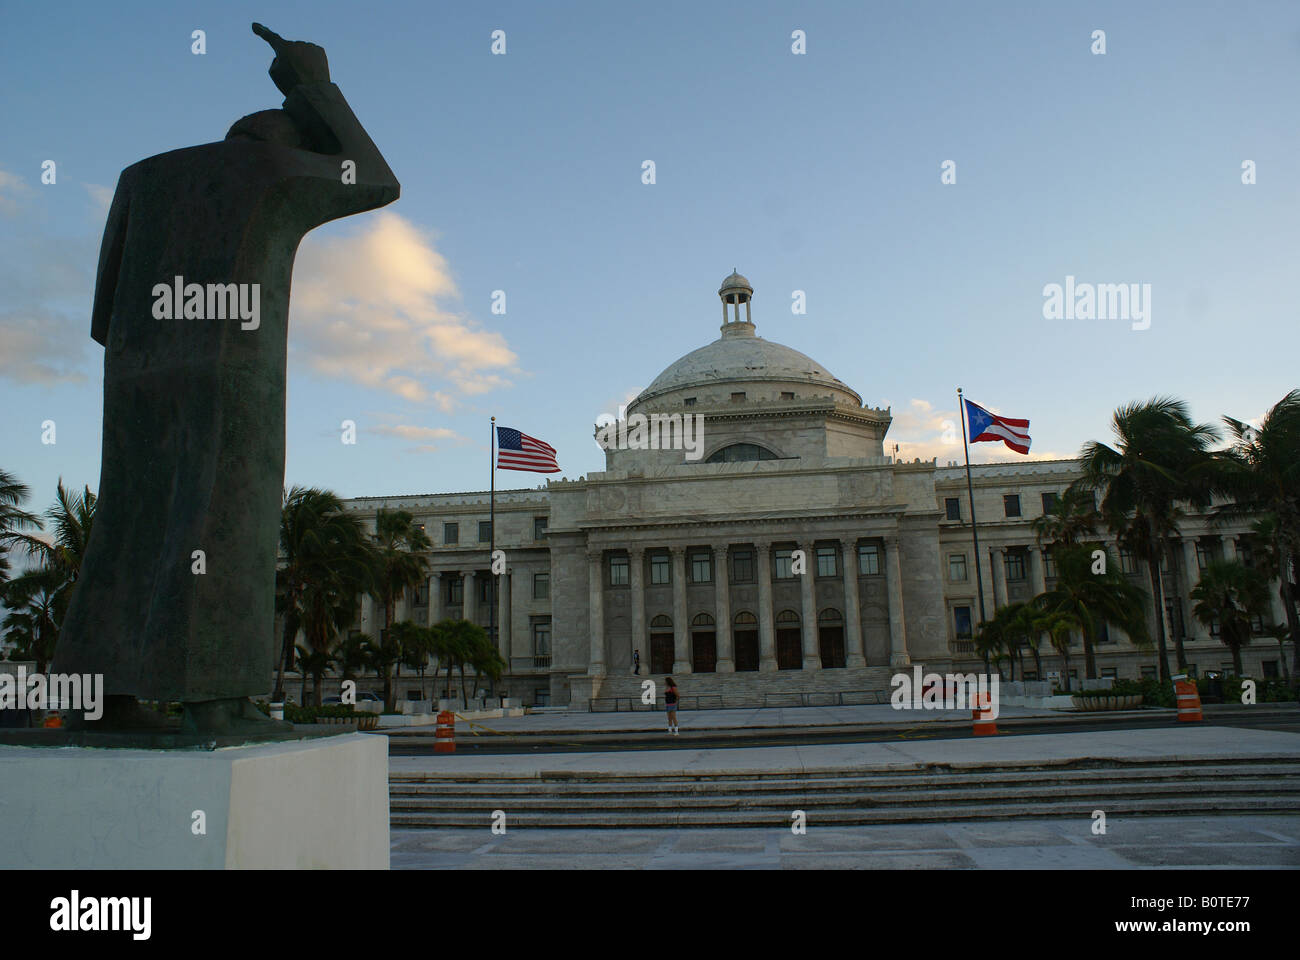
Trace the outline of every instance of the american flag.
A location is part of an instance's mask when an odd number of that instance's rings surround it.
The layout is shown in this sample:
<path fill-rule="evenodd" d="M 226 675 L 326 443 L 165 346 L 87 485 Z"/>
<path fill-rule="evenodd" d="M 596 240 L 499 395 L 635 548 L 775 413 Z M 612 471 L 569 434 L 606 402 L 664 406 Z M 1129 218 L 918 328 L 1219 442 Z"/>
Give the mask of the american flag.
<path fill-rule="evenodd" d="M 549 473 L 560 472 L 554 447 L 512 428 L 497 427 L 497 468 L 505 469 Z"/>
<path fill-rule="evenodd" d="M 995 441 L 1001 440 L 1007 447 L 1021 454 L 1028 454 L 1030 449 L 1029 420 L 1007 418 L 996 415 L 966 399 L 965 402 L 970 442 Z"/>

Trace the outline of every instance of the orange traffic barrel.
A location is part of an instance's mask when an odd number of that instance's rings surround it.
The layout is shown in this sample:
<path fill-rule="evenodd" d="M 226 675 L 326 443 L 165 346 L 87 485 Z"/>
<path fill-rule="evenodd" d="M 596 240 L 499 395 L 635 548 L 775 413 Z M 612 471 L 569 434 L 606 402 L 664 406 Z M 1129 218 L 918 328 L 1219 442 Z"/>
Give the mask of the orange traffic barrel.
<path fill-rule="evenodd" d="M 43 728 L 63 728 L 63 723 L 61 715 L 57 712 L 50 712 L 45 716 L 43 723 Z"/>
<path fill-rule="evenodd" d="M 1177 675 L 1173 677 L 1177 704 L 1177 719 L 1181 722 L 1203 721 L 1202 707 L 1197 685 L 1184 675 Z"/>
<path fill-rule="evenodd" d="M 998 733 L 990 705 L 990 695 L 986 693 L 974 695 L 974 708 L 972 712 L 973 726 L 974 736 L 994 735 Z"/>
<path fill-rule="evenodd" d="M 436 741 L 434 747 L 434 753 L 455 753 L 455 714 L 450 711 L 442 711 L 437 715 L 435 733 Z"/>

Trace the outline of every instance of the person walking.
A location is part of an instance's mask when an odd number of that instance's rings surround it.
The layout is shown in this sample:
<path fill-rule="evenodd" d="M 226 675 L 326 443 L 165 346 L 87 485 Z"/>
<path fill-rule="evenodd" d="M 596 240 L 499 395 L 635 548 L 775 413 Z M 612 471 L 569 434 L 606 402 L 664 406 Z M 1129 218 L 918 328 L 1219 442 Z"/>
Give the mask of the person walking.
<path fill-rule="evenodd" d="M 633 659 L 634 667 L 634 675 L 639 675 L 640 658 L 639 649 L 634 649 L 634 655 Z"/>
<path fill-rule="evenodd" d="M 665 703 L 670 734 L 676 735 L 679 733 L 677 722 L 677 711 L 679 699 L 679 691 L 672 678 L 666 678 Z"/>

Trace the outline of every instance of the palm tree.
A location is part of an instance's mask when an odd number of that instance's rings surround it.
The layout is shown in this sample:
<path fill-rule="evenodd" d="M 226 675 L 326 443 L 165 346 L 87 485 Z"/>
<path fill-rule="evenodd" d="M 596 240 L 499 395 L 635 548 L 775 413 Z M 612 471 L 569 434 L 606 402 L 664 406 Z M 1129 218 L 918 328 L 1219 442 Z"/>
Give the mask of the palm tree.
<path fill-rule="evenodd" d="M 1142 647 L 1150 642 L 1144 608 L 1147 595 L 1119 572 L 1104 549 L 1094 543 L 1059 548 L 1056 552 L 1058 575 L 1054 587 L 1032 600 L 1036 608 L 1046 614 L 1063 614 L 1082 635 L 1086 674 L 1089 679 L 1097 678 L 1094 639 L 1103 625 L 1109 623 L 1121 628 L 1137 646 Z M 1097 560 L 1093 558 L 1098 550 L 1104 555 Z"/>
<path fill-rule="evenodd" d="M 416 671 L 420 679 L 421 691 L 423 695 L 425 670 L 428 670 L 432 641 L 430 628 L 408 620 L 399 622 L 393 625 L 391 633 L 400 649 L 400 663 Z"/>
<path fill-rule="evenodd" d="M 1045 547 L 1070 546 L 1093 538 L 1102 518 L 1096 507 L 1095 493 L 1088 487 L 1075 483 L 1067 488 L 1048 511 L 1031 521 L 1030 525 L 1039 543 Z"/>
<path fill-rule="evenodd" d="M 343 681 L 354 680 L 369 664 L 369 656 L 367 650 L 367 645 L 371 639 L 362 634 L 357 633 L 349 636 L 340 643 L 336 657 Z"/>
<path fill-rule="evenodd" d="M 374 540 L 374 582 L 371 595 L 383 605 L 384 619 L 381 638 L 386 637 L 394 622 L 397 601 L 408 590 L 416 588 L 424 579 L 427 573 L 428 561 L 421 553 L 431 548 L 431 541 L 408 511 L 385 509 L 378 510 Z M 393 711 L 391 665 L 401 660 L 400 655 L 384 663 L 383 672 L 385 710 Z"/>
<path fill-rule="evenodd" d="M 974 643 L 975 651 L 982 656 L 986 664 L 992 663 L 1001 675 L 1001 664 L 1005 661 L 1012 662 L 1011 679 L 1014 680 L 1014 664 L 1009 648 L 1006 619 L 998 616 L 1005 607 L 995 612 L 994 616 L 979 624 L 975 629 Z"/>
<path fill-rule="evenodd" d="M 308 674 L 312 677 L 313 699 L 314 705 L 321 706 L 321 700 L 323 676 L 334 662 L 334 658 L 328 650 L 310 649 L 299 645 L 297 649 L 297 665 L 304 678 L 304 700 L 305 698 L 305 679 Z"/>
<path fill-rule="evenodd" d="M 280 565 L 277 571 L 277 611 L 283 619 L 282 653 L 279 659 L 273 700 L 282 699 L 284 671 L 292 669 L 294 642 L 309 616 L 315 617 L 312 624 L 317 636 L 330 631 L 326 624 L 332 623 L 335 630 L 344 629 L 354 620 L 357 598 L 372 589 L 373 558 L 360 521 L 345 512 L 342 501 L 333 492 L 296 486 L 285 494 L 280 527 Z"/>
<path fill-rule="evenodd" d="M 1241 647 L 1250 641 L 1252 619 L 1265 615 L 1268 605 L 1267 581 L 1258 571 L 1239 562 L 1214 560 L 1210 562 L 1203 572 L 1199 583 L 1191 592 L 1191 599 L 1196 602 L 1192 613 L 1204 624 L 1212 629 L 1217 622 L 1222 642 L 1231 650 L 1235 674 L 1242 676 Z"/>
<path fill-rule="evenodd" d="M 468 702 L 465 687 L 465 667 L 473 658 L 476 645 L 488 642 L 483 628 L 466 620 L 443 620 L 431 628 L 431 651 L 437 658 L 439 665 L 447 668 L 447 682 L 450 686 L 453 668 L 458 668 L 460 673 L 462 702 Z"/>
<path fill-rule="evenodd" d="M 507 667 L 505 660 L 485 632 L 480 630 L 482 635 L 473 645 L 469 662 L 474 672 L 474 685 L 477 690 L 480 678 L 486 676 L 490 683 L 489 696 L 495 694 L 495 685 L 500 679 Z"/>
<path fill-rule="evenodd" d="M 1292 390 L 1268 411 L 1257 429 L 1235 418 L 1224 417 L 1232 443 L 1229 449 L 1218 454 L 1221 490 L 1233 499 L 1220 510 L 1228 516 L 1255 516 L 1268 527 L 1263 531 L 1257 526 L 1271 569 L 1269 573 L 1280 580 L 1279 590 L 1292 641 L 1300 641 L 1300 615 L 1297 610 L 1298 599 L 1294 579 L 1300 571 L 1300 390 Z M 1293 676 L 1300 683 L 1300 642 L 1296 642 Z"/>
<path fill-rule="evenodd" d="M 382 634 L 380 640 L 367 639 L 365 646 L 367 661 L 383 679 L 384 687 L 385 712 L 394 713 L 391 670 L 394 663 L 400 660 L 402 653 L 401 647 L 391 632 L 386 630 Z"/>
<path fill-rule="evenodd" d="M 1061 657 L 1063 665 L 1062 675 L 1065 690 L 1070 690 L 1072 685 L 1070 675 L 1070 657 L 1069 653 L 1074 631 L 1082 632 L 1083 625 L 1075 615 L 1062 609 L 1050 612 L 1042 613 L 1033 620 L 1034 629 L 1047 634 L 1050 643 Z"/>
<path fill-rule="evenodd" d="M 1118 442 L 1116 449 L 1095 440 L 1084 445 L 1080 455 L 1084 486 L 1102 491 L 1101 514 L 1124 548 L 1145 560 L 1150 578 L 1161 682 L 1169 680 L 1161 559 L 1168 554 L 1169 540 L 1178 533 L 1178 522 L 1183 513 L 1177 504 L 1183 500 L 1203 509 L 1209 506 L 1215 476 L 1208 448 L 1219 436 L 1211 425 L 1193 423 L 1184 402 L 1170 397 L 1155 397 L 1148 401 L 1127 404 L 1114 412 L 1111 426 Z M 1186 658 L 1181 637 L 1174 637 L 1179 668 L 1186 669 Z M 1089 677 L 1094 669 L 1089 655 Z"/>
<path fill-rule="evenodd" d="M 4 589 L 4 606 L 21 614 L 13 627 L 21 632 L 26 629 L 34 630 L 31 648 L 43 672 L 45 662 L 53 659 L 60 629 L 76 584 L 94 521 L 96 498 L 86 486 L 81 494 L 73 494 L 64 486 L 60 477 L 57 486 L 56 503 L 44 513 L 51 528 L 52 539 L 48 541 L 29 534 L 10 531 L 8 543 L 23 546 L 38 563 L 6 583 Z"/>
<path fill-rule="evenodd" d="M 19 482 L 14 475 L 0 468 L 0 586 L 7 580 L 9 571 L 9 550 L 13 547 L 25 543 L 23 533 L 42 529 L 42 524 L 37 516 L 22 509 L 20 505 L 28 499 L 30 491 L 26 485 Z"/>
<path fill-rule="evenodd" d="M 4 627 L 6 640 L 13 645 L 11 659 L 35 660 L 39 673 L 44 673 L 53 657 L 59 633 L 58 595 L 63 580 L 56 570 L 37 569 L 10 584 L 3 604 L 9 612 L 0 625 Z"/>

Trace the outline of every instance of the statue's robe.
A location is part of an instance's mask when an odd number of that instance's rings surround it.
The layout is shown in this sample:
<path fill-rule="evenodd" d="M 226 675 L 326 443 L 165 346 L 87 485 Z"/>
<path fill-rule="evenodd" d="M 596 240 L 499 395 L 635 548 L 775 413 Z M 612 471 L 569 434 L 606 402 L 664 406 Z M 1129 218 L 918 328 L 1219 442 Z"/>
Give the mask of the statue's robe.
<path fill-rule="evenodd" d="M 241 138 L 163 153 L 126 168 L 119 180 L 101 246 L 91 336 L 105 347 L 103 441 L 98 506 L 88 547 L 56 650 L 54 671 L 104 674 L 106 694 L 130 694 L 145 699 L 192 701 L 254 696 L 270 690 L 275 655 L 275 577 L 284 474 L 287 323 L 293 260 L 302 236 L 324 222 L 384 206 L 399 197 L 399 183 L 333 83 L 298 86 L 284 102 L 284 109 L 311 138 L 312 150 Z M 240 319 L 154 319 L 154 286 L 186 282 L 260 284 L 260 327 L 242 330 Z M 344 183 L 343 161 L 355 161 L 355 183 Z M 203 551 L 206 573 L 196 573 L 195 551 Z"/>

